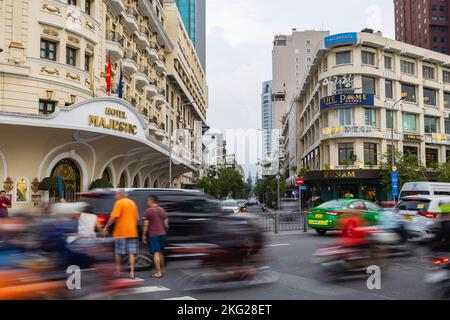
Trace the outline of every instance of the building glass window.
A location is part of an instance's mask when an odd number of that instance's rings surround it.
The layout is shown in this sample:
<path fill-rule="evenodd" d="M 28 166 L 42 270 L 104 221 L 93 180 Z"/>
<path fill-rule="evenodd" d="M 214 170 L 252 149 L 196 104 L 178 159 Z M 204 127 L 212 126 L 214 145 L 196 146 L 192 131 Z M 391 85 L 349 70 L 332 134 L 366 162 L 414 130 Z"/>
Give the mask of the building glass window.
<path fill-rule="evenodd" d="M 341 126 L 349 126 L 353 125 L 353 110 L 350 108 L 347 108 L 343 109 L 339 109 L 339 122 Z"/>
<path fill-rule="evenodd" d="M 435 69 L 431 67 L 427 66 L 423 66 L 423 76 L 424 78 L 434 80 L 435 78 Z"/>
<path fill-rule="evenodd" d="M 450 119 L 445 119 L 445 133 L 449 135 L 450 135 Z"/>
<path fill-rule="evenodd" d="M 76 6 L 77 4 L 77 0 L 68 0 L 68 5 L 71 5 Z"/>
<path fill-rule="evenodd" d="M 443 73 L 443 81 L 446 83 L 450 83 L 450 71 L 448 71 L 444 70 Z"/>
<path fill-rule="evenodd" d="M 343 51 L 345 52 L 340 52 L 336 53 L 336 65 L 350 64 L 351 62 L 351 51 Z"/>
<path fill-rule="evenodd" d="M 385 94 L 386 98 L 391 99 L 395 98 L 394 97 L 393 88 L 393 84 L 392 80 L 385 80 Z"/>
<path fill-rule="evenodd" d="M 431 167 L 435 165 L 439 162 L 438 155 L 438 149 L 433 149 L 427 148 L 426 151 L 426 165 L 427 167 Z"/>
<path fill-rule="evenodd" d="M 402 84 L 402 93 L 406 93 L 408 94 L 406 98 L 405 97 L 405 101 L 409 102 L 416 103 L 417 100 L 416 95 L 416 87 L 413 85 L 406 84 Z"/>
<path fill-rule="evenodd" d="M 40 58 L 42 59 L 46 59 L 56 61 L 57 43 L 55 42 L 50 41 L 46 40 L 41 40 L 40 51 Z"/>
<path fill-rule="evenodd" d="M 41 100 L 39 102 L 39 114 L 42 115 L 46 115 L 54 113 L 55 109 L 55 101 Z"/>
<path fill-rule="evenodd" d="M 90 72 L 91 70 L 91 56 L 89 54 L 85 54 L 85 71 Z"/>
<path fill-rule="evenodd" d="M 430 134 L 436 133 L 439 131 L 438 122 L 439 119 L 435 117 L 427 117 L 427 115 L 424 119 L 425 123 L 425 133 Z"/>
<path fill-rule="evenodd" d="M 365 165 L 377 165 L 378 163 L 377 148 L 378 150 L 377 144 L 371 143 L 364 143 L 364 161 Z"/>
<path fill-rule="evenodd" d="M 346 143 L 344 144 L 340 144 L 338 145 L 339 151 L 339 165 L 345 166 L 346 165 L 350 165 L 354 164 L 355 161 L 354 156 L 355 156 L 354 151 L 354 147 L 352 143 Z"/>
<path fill-rule="evenodd" d="M 366 76 L 362 76 L 362 87 L 363 93 L 376 94 L 376 91 L 375 78 Z"/>
<path fill-rule="evenodd" d="M 386 113 L 386 125 L 387 129 L 394 129 L 394 112 L 391 110 L 387 110 Z"/>
<path fill-rule="evenodd" d="M 364 111 L 365 121 L 365 125 L 368 126 L 376 127 L 377 125 L 377 123 L 376 110 L 372 108 L 365 108 Z"/>
<path fill-rule="evenodd" d="M 393 66 L 392 57 L 386 56 L 385 55 L 384 60 L 385 69 L 389 70 L 393 70 Z"/>
<path fill-rule="evenodd" d="M 85 3 L 85 13 L 89 15 L 91 15 L 91 0 L 86 0 Z"/>
<path fill-rule="evenodd" d="M 424 104 L 427 105 L 436 106 L 436 90 L 431 89 L 427 88 L 424 88 L 423 92 L 424 96 Z"/>
<path fill-rule="evenodd" d="M 417 115 L 409 113 L 404 113 L 403 116 L 403 127 L 404 131 L 411 132 L 417 132 Z"/>
<path fill-rule="evenodd" d="M 67 47 L 66 54 L 66 64 L 73 66 L 76 66 L 76 54 L 77 50 L 73 48 L 69 47 Z"/>
<path fill-rule="evenodd" d="M 415 64 L 412 62 L 407 61 L 403 60 L 401 60 L 401 73 L 412 75 L 415 75 Z"/>
<path fill-rule="evenodd" d="M 406 155 L 410 157 L 418 160 L 419 159 L 418 148 L 416 147 L 405 146 L 403 151 L 404 155 Z"/>
<path fill-rule="evenodd" d="M 362 64 L 375 66 L 375 54 L 371 52 L 366 51 L 362 51 Z"/>
<path fill-rule="evenodd" d="M 450 93 L 448 92 L 444 92 L 444 107 L 448 109 L 450 109 Z"/>

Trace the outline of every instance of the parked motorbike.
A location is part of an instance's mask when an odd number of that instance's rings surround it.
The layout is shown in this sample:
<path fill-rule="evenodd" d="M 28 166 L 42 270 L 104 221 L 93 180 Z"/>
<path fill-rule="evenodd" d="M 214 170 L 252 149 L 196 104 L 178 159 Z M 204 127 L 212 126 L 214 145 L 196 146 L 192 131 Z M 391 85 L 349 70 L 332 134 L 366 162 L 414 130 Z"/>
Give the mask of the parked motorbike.
<path fill-rule="evenodd" d="M 433 259 L 433 265 L 430 272 L 425 276 L 425 281 L 430 287 L 432 291 L 433 297 L 437 299 L 441 299 L 450 300 L 450 258 L 447 256 L 441 256 L 441 257 Z"/>

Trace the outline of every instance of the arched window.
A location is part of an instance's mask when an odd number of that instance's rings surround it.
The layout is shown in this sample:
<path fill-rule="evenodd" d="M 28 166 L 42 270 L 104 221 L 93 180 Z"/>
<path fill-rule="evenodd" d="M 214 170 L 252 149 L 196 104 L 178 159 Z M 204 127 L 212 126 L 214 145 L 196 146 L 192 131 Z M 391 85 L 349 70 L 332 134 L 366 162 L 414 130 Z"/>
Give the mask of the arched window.
<path fill-rule="evenodd" d="M 112 184 L 113 183 L 112 179 L 112 175 L 110 169 L 108 168 L 106 168 L 103 173 L 102 176 L 102 180 L 108 181 Z"/>
<path fill-rule="evenodd" d="M 143 188 L 150 188 L 150 182 L 149 178 L 146 178 L 146 179 L 143 186 L 145 187 Z"/>
<path fill-rule="evenodd" d="M 29 202 L 29 183 L 27 178 L 23 177 L 17 179 L 15 186 L 15 202 L 18 203 L 22 203 Z"/>
<path fill-rule="evenodd" d="M 159 182 L 155 181 L 153 187 L 154 188 L 158 188 L 158 183 Z"/>
<path fill-rule="evenodd" d="M 137 174 L 134 178 L 133 182 L 133 186 L 131 187 L 135 188 L 139 188 L 140 187 L 139 184 L 139 178 Z"/>
<path fill-rule="evenodd" d="M 127 181 L 126 172 L 124 171 L 121 176 L 119 180 L 119 183 L 117 187 L 120 188 L 126 188 L 127 186 Z"/>

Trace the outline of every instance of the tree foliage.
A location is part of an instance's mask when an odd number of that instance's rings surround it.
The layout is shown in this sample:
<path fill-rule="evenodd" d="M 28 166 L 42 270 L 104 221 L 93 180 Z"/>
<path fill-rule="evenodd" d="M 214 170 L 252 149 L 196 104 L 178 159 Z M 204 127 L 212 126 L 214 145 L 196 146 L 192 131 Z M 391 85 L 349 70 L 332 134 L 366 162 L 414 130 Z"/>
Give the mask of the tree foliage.
<path fill-rule="evenodd" d="M 238 171 L 232 168 L 219 168 L 211 167 L 208 171 L 207 175 L 197 181 L 198 187 L 204 190 L 205 193 L 214 197 L 222 199 L 228 198 L 241 199 L 245 199 L 249 197 L 252 189 L 251 184 L 246 183 Z"/>
<path fill-rule="evenodd" d="M 260 202 L 265 203 L 272 208 L 276 204 L 278 195 L 278 184 L 276 178 L 271 178 L 269 179 L 262 179 L 258 181 L 255 187 L 254 193 L 258 198 Z M 281 199 L 285 194 L 287 189 L 287 184 L 285 180 L 280 180 L 280 195 Z"/>
<path fill-rule="evenodd" d="M 113 188 L 113 187 L 112 183 L 107 180 L 103 179 L 98 179 L 94 181 L 93 181 L 90 187 L 90 190 L 96 189 L 109 188 Z"/>
<path fill-rule="evenodd" d="M 404 184 L 408 182 L 423 182 L 428 180 L 426 175 L 427 169 L 423 165 L 419 164 L 418 158 L 412 155 L 408 154 L 404 154 L 400 152 L 396 151 L 395 154 L 395 164 L 398 169 L 399 177 L 399 188 L 401 189 Z M 392 169 L 392 156 L 390 152 L 384 154 L 380 165 L 380 179 L 382 184 L 387 192 L 391 194 L 392 188 L 392 183 L 391 179 Z"/>

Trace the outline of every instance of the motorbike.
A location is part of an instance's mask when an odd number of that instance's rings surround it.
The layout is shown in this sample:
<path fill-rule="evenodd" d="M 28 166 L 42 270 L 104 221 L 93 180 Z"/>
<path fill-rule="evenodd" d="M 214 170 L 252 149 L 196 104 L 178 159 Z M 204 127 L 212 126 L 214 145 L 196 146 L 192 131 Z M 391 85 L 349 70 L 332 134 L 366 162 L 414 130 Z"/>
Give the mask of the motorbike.
<path fill-rule="evenodd" d="M 432 294 L 434 298 L 441 299 L 450 300 L 450 258 L 447 256 L 441 256 L 433 259 L 433 264 L 429 273 L 425 275 L 425 283 L 429 285 L 432 290 Z"/>
<path fill-rule="evenodd" d="M 382 267 L 384 263 L 384 250 L 380 243 L 380 235 L 373 237 L 380 230 L 377 228 L 355 228 L 352 238 L 345 238 L 338 242 L 330 246 L 324 247 L 317 250 L 314 255 L 315 263 L 319 265 L 321 270 L 326 276 L 328 281 L 333 281 L 353 277 L 367 276 L 367 268 L 372 265 L 376 265 Z M 359 238 L 354 237 L 357 234 L 361 234 Z"/>

